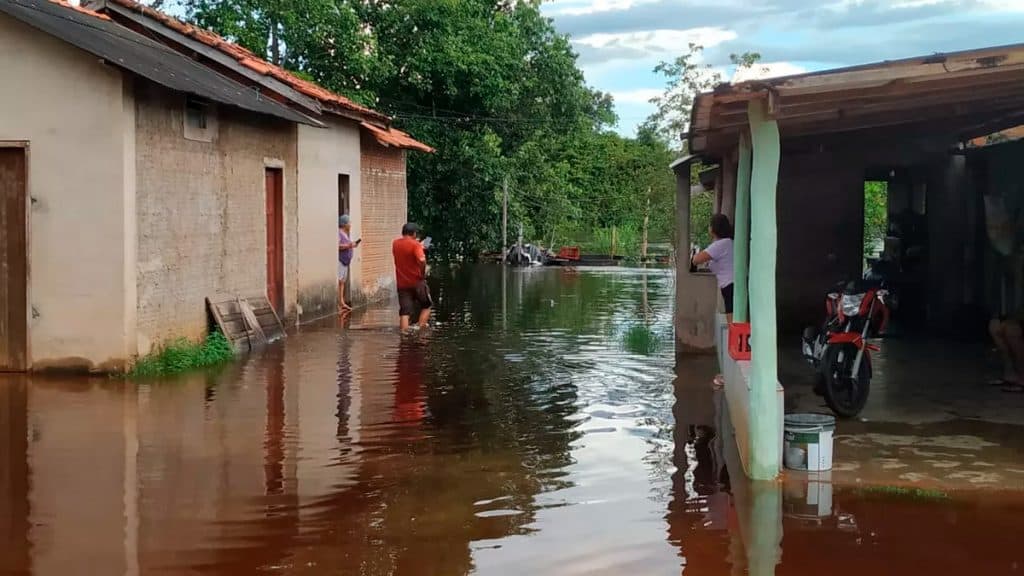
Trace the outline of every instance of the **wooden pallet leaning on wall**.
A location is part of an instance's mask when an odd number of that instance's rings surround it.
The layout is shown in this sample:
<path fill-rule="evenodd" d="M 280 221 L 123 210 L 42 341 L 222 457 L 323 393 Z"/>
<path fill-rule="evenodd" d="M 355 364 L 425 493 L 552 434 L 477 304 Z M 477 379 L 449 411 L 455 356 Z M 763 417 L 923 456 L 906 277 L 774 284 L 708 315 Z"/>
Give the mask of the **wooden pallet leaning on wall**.
<path fill-rule="evenodd" d="M 207 305 L 216 324 L 232 345 L 236 353 L 257 349 L 268 343 L 283 338 L 285 334 L 283 325 L 266 296 L 262 295 L 246 298 L 234 295 L 222 295 L 207 298 Z"/>

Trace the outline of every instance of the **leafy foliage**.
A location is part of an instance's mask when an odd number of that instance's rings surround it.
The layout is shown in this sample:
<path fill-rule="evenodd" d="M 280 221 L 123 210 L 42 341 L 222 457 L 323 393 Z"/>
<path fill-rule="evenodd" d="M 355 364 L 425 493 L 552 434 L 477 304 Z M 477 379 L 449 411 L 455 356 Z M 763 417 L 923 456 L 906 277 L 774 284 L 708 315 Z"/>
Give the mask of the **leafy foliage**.
<path fill-rule="evenodd" d="M 199 25 L 214 30 L 273 63 L 280 65 L 318 83 L 332 88 L 362 103 L 372 103 L 375 94 L 365 80 L 378 73 L 379 61 L 373 56 L 374 37 L 362 24 L 353 2 L 330 0 L 183 0 L 188 16 Z"/>
<path fill-rule="evenodd" d="M 587 87 L 568 40 L 540 13 L 539 0 L 184 0 L 191 19 L 245 45 L 256 53 L 393 116 L 397 125 L 438 149 L 436 154 L 410 154 L 408 162 L 409 212 L 437 242 L 431 254 L 450 260 L 473 258 L 482 250 L 498 250 L 501 245 L 502 186 L 509 187 L 509 241 L 522 223 L 526 240 L 546 245 L 587 241 L 596 229 L 641 229 L 648 214 L 651 242 L 674 237 L 674 178 L 667 165 L 675 158 L 666 141 L 651 130 L 642 130 L 637 138 L 625 138 L 610 131 L 615 119 L 612 97 Z"/>
<path fill-rule="evenodd" d="M 887 183 L 883 181 L 866 181 L 864 185 L 864 233 L 863 248 L 865 257 L 873 256 L 875 247 L 879 245 L 885 238 L 888 224 L 887 207 Z"/>
<path fill-rule="evenodd" d="M 691 242 L 702 248 L 706 248 L 711 243 L 710 232 L 709 232 L 711 217 L 714 211 L 714 196 L 713 192 L 704 192 L 694 195 L 691 199 L 691 230 L 690 232 Z"/>
<path fill-rule="evenodd" d="M 220 331 L 213 331 L 202 343 L 195 343 L 184 339 L 174 340 L 152 355 L 139 359 L 133 368 L 129 375 L 133 377 L 153 377 L 173 375 L 201 368 L 214 366 L 231 361 L 234 357 L 234 352 L 230 343 Z"/>
<path fill-rule="evenodd" d="M 626 350 L 634 354 L 641 355 L 650 355 L 659 351 L 663 344 L 661 335 L 648 326 L 641 324 L 634 324 L 627 329 L 622 337 L 623 345 Z"/>
<path fill-rule="evenodd" d="M 688 51 L 669 62 L 663 61 L 656 66 L 654 71 L 666 78 L 666 86 L 663 95 L 652 99 L 651 103 L 657 107 L 656 111 L 646 120 L 644 126 L 668 143 L 681 143 L 681 136 L 687 131 L 689 123 L 689 114 L 697 94 L 709 91 L 723 81 L 722 75 L 709 64 L 703 62 L 701 58 L 703 47 L 690 42 Z M 762 56 L 754 51 L 741 54 L 730 54 L 731 65 L 737 70 L 754 68 L 760 61 Z"/>

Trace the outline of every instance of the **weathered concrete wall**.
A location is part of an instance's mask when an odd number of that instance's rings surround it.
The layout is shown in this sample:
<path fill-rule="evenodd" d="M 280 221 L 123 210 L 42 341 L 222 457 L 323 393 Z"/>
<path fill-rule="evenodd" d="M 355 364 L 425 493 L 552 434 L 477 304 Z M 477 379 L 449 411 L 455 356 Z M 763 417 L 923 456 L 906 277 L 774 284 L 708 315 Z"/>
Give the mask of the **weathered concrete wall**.
<path fill-rule="evenodd" d="M 29 357 L 32 368 L 116 369 L 135 353 L 134 179 L 132 97 L 119 70 L 101 64 L 95 57 L 0 14 L 0 52 L 12 56 L 0 59 L 0 141 L 28 141 L 28 193 L 33 201 L 29 215 Z"/>
<path fill-rule="evenodd" d="M 813 154 L 782 154 L 778 187 L 778 238 L 777 285 L 778 323 L 780 329 L 790 331 L 821 322 L 826 291 L 837 282 L 861 277 L 863 257 L 863 192 L 864 170 L 859 159 L 837 153 L 824 152 Z"/>
<path fill-rule="evenodd" d="M 677 352 L 684 354 L 709 354 L 713 352 L 715 343 L 715 316 L 720 297 L 715 277 L 707 273 L 689 273 L 689 256 L 691 231 L 691 206 L 692 196 L 690 190 L 689 164 L 675 167 L 676 181 L 676 218 L 677 222 L 675 243 L 677 257 L 674 326 L 676 338 Z"/>
<path fill-rule="evenodd" d="M 256 295 L 266 293 L 266 215 L 265 168 L 276 166 L 284 167 L 284 292 L 286 322 L 295 317 L 297 299 L 298 254 L 296 174 L 297 156 L 296 125 L 223 107 L 215 109 L 217 129 L 210 143 L 184 139 L 184 97 L 148 83 L 140 83 L 136 92 L 137 198 L 138 234 L 138 349 L 143 355 L 162 342 L 179 337 L 198 338 L 204 335 L 208 326 L 205 297 L 220 294 Z"/>
<path fill-rule="evenodd" d="M 337 230 L 339 175 L 347 175 L 349 179 L 349 213 L 353 223 L 352 238 L 361 238 L 360 131 L 357 122 L 339 119 L 330 122 L 327 129 L 299 125 L 298 130 L 298 300 L 301 321 L 313 320 L 336 312 L 337 302 Z M 362 249 L 357 249 L 350 271 L 350 286 L 359 286 L 361 279 Z"/>
<path fill-rule="evenodd" d="M 353 282 L 353 295 L 366 301 L 390 296 L 395 290 L 394 264 L 391 248 L 392 241 L 400 236 L 402 227 L 407 219 L 406 160 L 404 150 L 382 147 L 371 137 L 364 134 L 361 140 L 362 159 L 361 164 L 361 218 L 363 243 L 359 250 L 359 283 Z"/>

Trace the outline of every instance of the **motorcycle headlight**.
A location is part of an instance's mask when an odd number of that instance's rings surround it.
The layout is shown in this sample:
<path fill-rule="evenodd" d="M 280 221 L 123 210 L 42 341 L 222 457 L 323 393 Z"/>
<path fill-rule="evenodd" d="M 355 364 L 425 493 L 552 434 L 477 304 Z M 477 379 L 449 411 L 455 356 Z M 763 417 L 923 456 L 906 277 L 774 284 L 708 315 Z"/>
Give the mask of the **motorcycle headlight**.
<path fill-rule="evenodd" d="M 864 294 L 859 294 L 855 295 L 843 295 L 841 301 L 841 308 L 844 316 L 855 316 L 859 314 L 860 308 L 864 298 Z"/>

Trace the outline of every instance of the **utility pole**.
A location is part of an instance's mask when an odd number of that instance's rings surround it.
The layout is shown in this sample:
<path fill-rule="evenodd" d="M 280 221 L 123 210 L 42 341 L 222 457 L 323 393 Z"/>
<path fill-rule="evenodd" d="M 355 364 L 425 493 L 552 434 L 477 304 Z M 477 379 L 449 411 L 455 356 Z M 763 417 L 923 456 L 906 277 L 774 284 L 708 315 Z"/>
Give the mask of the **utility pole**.
<path fill-rule="evenodd" d="M 506 175 L 503 180 L 503 200 L 502 223 L 502 253 L 503 257 L 502 259 L 503 263 L 507 263 L 507 250 L 508 246 L 507 237 L 508 196 L 508 178 Z"/>
<path fill-rule="evenodd" d="M 641 255 L 641 262 L 645 262 L 647 260 L 648 248 L 648 230 L 650 210 L 650 188 L 648 191 L 648 197 L 644 214 L 642 234 Z"/>

